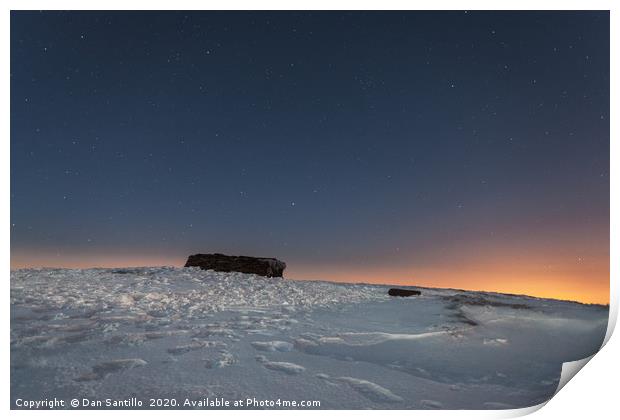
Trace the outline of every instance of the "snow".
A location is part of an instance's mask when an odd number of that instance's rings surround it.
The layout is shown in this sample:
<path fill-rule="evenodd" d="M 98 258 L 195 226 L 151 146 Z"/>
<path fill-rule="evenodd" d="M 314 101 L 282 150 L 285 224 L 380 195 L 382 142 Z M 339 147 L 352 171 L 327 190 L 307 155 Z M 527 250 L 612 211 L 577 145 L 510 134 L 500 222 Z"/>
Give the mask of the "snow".
<path fill-rule="evenodd" d="M 291 351 L 293 348 L 293 344 L 287 342 L 279 341 L 272 341 L 268 342 L 252 342 L 251 344 L 255 349 L 265 351 Z"/>
<path fill-rule="evenodd" d="M 195 268 L 149 267 L 118 269 L 27 269 L 11 271 L 11 399 L 76 398 L 105 399 L 189 398 L 319 400 L 322 408 L 442 409 L 502 409 L 532 406 L 550 398 L 558 385 L 562 362 L 584 358 L 599 349 L 606 331 L 608 307 L 493 293 L 421 288 L 422 296 L 406 298 L 388 297 L 386 285 L 342 284 L 320 281 L 298 281 L 236 273 L 218 273 Z"/>
<path fill-rule="evenodd" d="M 280 371 L 292 375 L 301 373 L 306 370 L 304 367 L 293 363 L 287 362 L 276 362 L 270 361 L 265 358 L 261 358 L 264 367 L 271 370 Z"/>

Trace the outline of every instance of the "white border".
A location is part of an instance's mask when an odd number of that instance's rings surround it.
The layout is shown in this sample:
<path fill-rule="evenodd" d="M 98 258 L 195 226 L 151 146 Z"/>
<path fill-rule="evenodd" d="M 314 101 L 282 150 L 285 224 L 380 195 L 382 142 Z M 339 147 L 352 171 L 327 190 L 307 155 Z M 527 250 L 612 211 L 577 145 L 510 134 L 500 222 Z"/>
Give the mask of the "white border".
<path fill-rule="evenodd" d="M 614 48 L 619 45 L 617 28 L 620 21 L 613 6 L 618 2 L 593 0 L 587 1 L 566 0 L 553 2 L 548 0 L 498 1 L 481 0 L 473 1 L 411 2 L 400 0 L 384 0 L 380 2 L 364 0 L 355 1 L 323 0 L 286 2 L 281 0 L 241 0 L 224 2 L 180 0 L 166 2 L 161 0 L 142 1 L 130 0 L 93 0 L 88 2 L 73 0 L 56 1 L 11 0 L 4 2 L 7 6 L 1 20 L 3 53 L 2 113 L 1 118 L 4 133 L 3 152 L 0 156 L 2 162 L 1 179 L 2 190 L 5 203 L 2 208 L 5 223 L 2 227 L 3 237 L 3 266 L 7 276 L 2 298 L 4 303 L 2 314 L 5 337 L 9 337 L 9 287 L 8 274 L 10 270 L 10 205 L 9 201 L 10 193 L 10 93 L 10 10 L 133 10 L 145 9 L 168 10 L 274 10 L 278 9 L 301 10 L 333 10 L 350 9 L 377 10 L 398 9 L 443 10 L 611 10 L 611 107 L 610 111 L 611 139 L 617 139 L 617 85 L 613 76 L 618 73 L 618 58 Z M 618 358 L 620 346 L 614 338 L 605 347 L 605 351 L 595 356 L 586 372 L 581 372 L 579 381 L 573 381 L 548 403 L 548 407 L 536 413 L 533 417 L 544 418 L 560 418 L 609 417 L 611 413 L 617 413 L 615 402 L 617 398 L 616 386 L 619 367 Z M 387 415 L 402 418 L 414 416 L 424 418 L 451 418 L 455 417 L 477 419 L 514 417 L 534 412 L 545 404 L 527 409 L 500 411 L 351 411 L 323 411 L 319 413 L 311 411 L 256 411 L 182 412 L 184 417 L 216 417 L 232 418 L 246 414 L 256 419 L 279 418 L 294 416 L 313 420 L 318 414 L 322 417 L 353 416 L 360 418 L 376 418 Z M 618 212 L 618 175 L 612 168 L 610 172 L 611 190 L 610 260 L 611 270 L 610 322 L 605 342 L 609 340 L 617 318 L 618 306 L 617 263 L 620 259 L 616 238 L 620 230 L 615 216 Z M 9 368 L 10 364 L 9 347 L 6 342 L 0 349 L 4 362 L 1 367 L 5 379 L 1 386 L 4 396 L 0 403 L 4 411 L 15 417 L 28 418 L 42 416 L 56 418 L 68 416 L 76 418 L 84 416 L 85 412 L 73 411 L 35 412 L 31 411 L 10 411 Z M 167 419 L 178 414 L 165 411 L 115 411 L 113 416 L 123 416 Z M 611 163 L 618 163 L 618 140 L 610 142 Z M 109 411 L 94 411 L 87 414 L 96 418 L 107 418 L 113 414 Z"/>

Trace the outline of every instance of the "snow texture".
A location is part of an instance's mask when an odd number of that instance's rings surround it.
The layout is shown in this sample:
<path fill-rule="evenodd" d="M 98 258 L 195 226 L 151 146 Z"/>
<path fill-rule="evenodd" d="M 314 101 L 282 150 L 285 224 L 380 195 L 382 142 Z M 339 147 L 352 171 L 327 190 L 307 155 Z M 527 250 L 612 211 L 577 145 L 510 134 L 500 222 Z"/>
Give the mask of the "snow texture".
<path fill-rule="evenodd" d="M 130 398 L 191 398 L 319 400 L 323 409 L 504 409 L 531 406 L 551 398 L 557 386 L 563 362 L 584 358 L 598 351 L 606 331 L 608 307 L 514 295 L 422 288 L 422 296 L 403 298 L 387 296 L 389 286 L 288 280 L 236 273 L 219 273 L 192 268 L 149 267 L 120 269 L 28 269 L 11 271 L 11 400 L 51 398 L 125 399 Z"/>

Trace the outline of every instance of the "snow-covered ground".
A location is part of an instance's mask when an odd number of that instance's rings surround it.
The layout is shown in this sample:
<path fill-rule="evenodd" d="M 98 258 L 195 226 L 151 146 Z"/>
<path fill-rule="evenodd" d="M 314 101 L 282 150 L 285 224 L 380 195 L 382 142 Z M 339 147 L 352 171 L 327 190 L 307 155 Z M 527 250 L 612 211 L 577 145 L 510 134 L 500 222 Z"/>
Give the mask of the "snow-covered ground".
<path fill-rule="evenodd" d="M 409 409 L 495 409 L 531 406 L 547 400 L 555 392 L 563 362 L 583 358 L 597 351 L 605 335 L 608 307 L 501 294 L 422 288 L 422 296 L 405 298 L 387 296 L 388 286 L 274 279 L 238 273 L 219 273 L 191 268 L 70 269 L 15 270 L 11 272 L 11 390 L 13 407 L 16 399 L 77 398 L 125 400 L 134 396 L 148 405 L 150 398 L 172 398 L 179 403 L 218 398 L 227 400 L 320 401 L 321 409 Z"/>

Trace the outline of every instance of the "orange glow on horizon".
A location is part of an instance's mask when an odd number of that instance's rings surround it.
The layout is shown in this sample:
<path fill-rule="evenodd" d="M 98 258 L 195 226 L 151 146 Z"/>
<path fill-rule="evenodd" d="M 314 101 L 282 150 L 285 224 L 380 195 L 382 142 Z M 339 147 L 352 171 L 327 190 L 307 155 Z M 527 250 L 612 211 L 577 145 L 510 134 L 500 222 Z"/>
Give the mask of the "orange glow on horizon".
<path fill-rule="evenodd" d="M 471 290 L 527 295 L 537 297 L 578 301 L 584 303 L 609 304 L 609 258 L 604 256 L 583 261 L 576 260 L 562 264 L 546 265 L 536 261 L 525 264 L 517 258 L 508 259 L 496 259 L 493 263 L 485 262 L 445 265 L 441 267 L 358 267 L 326 265 L 309 266 L 305 263 L 289 263 L 285 276 L 290 279 L 305 280 L 322 280 L 339 282 L 404 285 Z M 83 255 L 71 256 L 44 255 L 37 253 L 34 260 L 30 254 L 27 258 L 11 254 L 11 269 L 42 267 L 62 267 L 71 268 L 151 266 L 182 266 L 185 261 L 185 256 L 163 255 L 104 255 L 87 256 Z"/>
<path fill-rule="evenodd" d="M 603 278 L 599 281 L 586 284 L 580 279 L 573 279 L 560 276 L 552 276 L 512 277 L 508 274 L 499 273 L 487 276 L 475 272 L 457 273 L 443 273 L 443 269 L 436 271 L 421 272 L 416 276 L 412 276 L 410 272 L 358 273 L 342 273 L 332 272 L 323 274 L 309 271 L 289 274 L 290 277 L 297 279 L 320 280 L 327 279 L 338 282 L 380 284 L 428 287 L 493 292 L 574 301 L 591 304 L 609 304 L 609 277 Z"/>
<path fill-rule="evenodd" d="M 63 256 L 37 254 L 36 258 L 27 258 L 11 255 L 11 270 L 23 268 L 72 268 L 76 269 L 97 268 L 108 268 L 162 266 L 183 266 L 185 259 L 166 256 L 151 255 L 147 256 L 125 255 L 127 256 L 117 255 L 75 256 L 71 257 Z"/>

